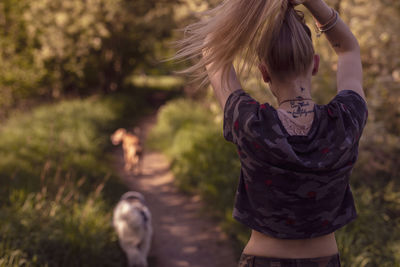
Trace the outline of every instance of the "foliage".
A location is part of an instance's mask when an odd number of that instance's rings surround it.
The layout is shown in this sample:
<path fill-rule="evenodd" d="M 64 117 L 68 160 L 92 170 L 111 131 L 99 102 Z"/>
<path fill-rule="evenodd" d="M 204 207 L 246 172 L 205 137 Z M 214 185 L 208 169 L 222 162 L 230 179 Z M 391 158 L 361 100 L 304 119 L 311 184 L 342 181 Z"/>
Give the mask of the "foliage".
<path fill-rule="evenodd" d="M 114 94 L 110 99 L 74 100 L 33 110 L 32 114 L 16 115 L 0 127 L 0 265 L 53 265 L 58 256 L 53 258 L 46 249 L 40 250 L 41 244 L 51 244 L 55 249 L 54 239 L 60 244 L 54 255 L 65 249 L 71 255 L 77 251 L 86 251 L 91 259 L 78 258 L 83 265 L 92 260 L 100 265 L 119 253 L 115 246 L 115 239 L 106 225 L 93 227 L 98 230 L 98 238 L 88 232 L 85 240 L 98 240 L 98 246 L 88 242 L 77 245 L 76 236 L 65 237 L 59 230 L 61 225 L 76 230 L 64 233 L 78 233 L 93 223 L 90 218 L 101 217 L 103 224 L 109 217 L 109 207 L 122 189 L 109 169 L 104 151 L 108 146 L 107 136 L 121 116 L 126 118 L 126 113 L 139 114 L 145 96 L 139 92 L 134 99 Z M 107 92 L 121 89 L 126 78 L 134 72 L 144 78 L 143 71 L 153 74 L 169 74 L 172 63 L 159 64 L 158 59 L 169 53 L 166 44 L 171 38 L 173 28 L 181 28 L 194 19 L 188 9 L 203 10 L 219 2 L 215 0 L 158 1 L 154 0 L 90 0 L 86 1 L 34 0 L 1 0 L 0 5 L 0 117 L 22 99 L 33 97 L 54 98 L 70 93 L 83 95 L 100 90 Z M 400 2 L 392 0 L 326 0 L 335 7 L 354 32 L 360 43 L 364 70 L 364 83 L 369 109 L 369 120 L 361 141 L 359 160 L 353 172 L 351 182 L 359 214 L 358 219 L 336 233 L 344 266 L 400 266 L 400 192 L 399 188 L 400 126 L 400 58 L 399 54 Z M 163 149 L 169 155 L 180 186 L 186 191 L 200 193 L 215 211 L 214 215 L 221 219 L 226 230 L 243 245 L 248 237 L 248 231 L 232 219 L 231 212 L 239 165 L 234 147 L 223 140 L 221 133 L 221 112 L 210 98 L 205 98 L 202 103 L 185 100 L 173 102 L 162 109 L 158 124 L 153 133 L 153 145 Z M 335 77 L 336 59 L 325 38 L 314 38 L 315 49 L 321 56 L 320 74 L 313 80 L 313 97 L 321 104 L 328 102 L 336 92 Z M 275 103 L 271 92 L 266 89 L 254 72 L 253 78 L 243 79 L 243 84 L 258 100 Z M 75 218 L 88 207 L 91 202 L 89 213 L 93 215 L 80 223 L 65 218 Z M 67 188 L 62 194 L 57 192 L 63 187 Z M 104 188 L 93 194 L 104 183 Z"/>
<path fill-rule="evenodd" d="M 77 185 L 66 182 L 59 189 L 55 197 L 49 194 L 44 186 L 42 192 L 28 194 L 22 190 L 13 190 L 10 195 L 10 206 L 4 207 L 0 210 L 0 216 L 2 220 L 0 231 L 2 238 L 0 245 L 0 266 L 19 266 L 24 263 L 28 266 L 80 266 L 84 265 L 107 266 L 122 266 L 125 257 L 118 247 L 117 239 L 111 226 L 111 216 L 109 208 L 100 194 L 102 183 L 97 189 L 95 193 L 89 196 L 82 195 Z"/>
<path fill-rule="evenodd" d="M 162 107 L 158 114 L 158 123 L 151 135 L 152 143 L 149 145 L 163 148 L 166 152 L 174 154 L 173 144 L 171 147 L 171 140 L 173 140 L 174 144 L 181 147 L 181 149 L 190 148 L 190 145 L 186 142 L 192 142 L 192 138 L 185 138 L 183 141 L 182 138 L 175 138 L 178 131 L 185 128 L 189 129 L 197 124 L 204 125 L 210 120 L 212 120 L 212 115 L 204 111 L 204 108 L 193 101 L 182 99 L 178 99 L 167 105 Z M 193 134 L 201 135 L 201 134 L 193 130 Z"/>
<path fill-rule="evenodd" d="M 223 227 L 234 239 L 238 239 L 243 243 L 248 236 L 248 230 L 231 219 L 234 197 L 238 179 L 240 164 L 236 157 L 237 153 L 235 147 L 224 140 L 221 129 L 221 116 L 216 114 L 221 111 L 213 101 L 211 105 L 202 104 L 191 100 L 179 99 L 170 102 L 160 109 L 157 123 L 150 133 L 149 146 L 163 150 L 170 159 L 176 183 L 185 192 L 200 194 L 203 200 L 208 204 L 207 213 L 223 221 Z"/>
<path fill-rule="evenodd" d="M 105 98 L 95 96 L 84 100 L 67 100 L 33 109 L 31 113 L 15 113 L 0 129 L 0 215 L 0 266 L 123 266 L 124 256 L 119 248 L 116 236 L 111 226 L 112 207 L 126 189 L 114 173 L 110 165 L 111 159 L 106 152 L 111 146 L 108 136 L 129 115 L 130 122 L 145 112 L 145 93 L 139 98 L 125 93 L 112 95 Z"/>
<path fill-rule="evenodd" d="M 370 107 L 374 109 L 373 115 L 375 120 L 383 123 L 388 133 L 394 135 L 399 135 L 400 131 L 400 38 L 398 34 L 400 27 L 400 5 L 398 1 L 388 0 L 369 1 L 359 0 L 330 0 L 329 2 L 339 8 L 342 17 L 347 22 L 359 41 L 360 45 L 364 71 L 364 86 Z M 336 58 L 332 57 L 330 52 L 325 50 L 323 54 L 324 60 L 331 63 Z M 328 47 L 325 42 L 320 45 Z M 335 67 L 334 63 L 329 65 Z"/>
<path fill-rule="evenodd" d="M 137 69 L 153 69 L 165 50 L 163 43 L 171 36 L 171 31 L 175 28 L 174 11 L 175 1 L 137 0 L 133 1 L 123 0 L 108 1 L 104 0 L 91 0 L 87 1 L 73 0 L 69 1 L 53 0 L 3 0 L 0 5 L 0 108 L 12 107 L 18 99 L 36 96 L 58 97 L 71 92 L 84 95 L 100 89 L 106 92 L 119 90 L 123 85 L 125 78 Z M 163 65 L 158 63 L 157 68 L 158 74 L 163 72 Z"/>
<path fill-rule="evenodd" d="M 399 250 L 400 232 L 400 192 L 398 160 L 400 153 L 399 136 L 395 137 L 389 134 L 382 128 L 380 123 L 369 120 L 362 137 L 359 153 L 359 160 L 353 171 L 351 178 L 351 183 L 354 195 L 358 213 L 358 219 L 346 227 L 336 232 L 336 236 L 341 253 L 342 258 L 346 264 L 345 266 L 400 266 Z"/>
<path fill-rule="evenodd" d="M 369 119 L 361 141 L 358 163 L 353 172 L 351 181 L 359 216 L 357 220 L 336 233 L 338 243 L 345 266 L 400 266 L 399 250 L 400 238 L 400 187 L 399 183 L 400 171 L 399 167 L 400 149 L 400 59 L 399 54 L 400 39 L 397 33 L 400 29 L 400 6 L 398 1 L 332 0 L 328 2 L 336 7 L 340 11 L 343 18 L 350 26 L 360 43 L 364 72 L 364 88 L 367 97 L 369 110 Z M 317 40 L 317 51 L 321 54 L 324 66 L 330 68 L 330 72 L 335 71 L 335 57 L 331 57 L 332 52 L 324 40 Z M 324 95 L 322 84 L 334 84 L 334 76 L 327 73 L 319 78 L 315 85 L 319 89 L 316 95 Z"/>

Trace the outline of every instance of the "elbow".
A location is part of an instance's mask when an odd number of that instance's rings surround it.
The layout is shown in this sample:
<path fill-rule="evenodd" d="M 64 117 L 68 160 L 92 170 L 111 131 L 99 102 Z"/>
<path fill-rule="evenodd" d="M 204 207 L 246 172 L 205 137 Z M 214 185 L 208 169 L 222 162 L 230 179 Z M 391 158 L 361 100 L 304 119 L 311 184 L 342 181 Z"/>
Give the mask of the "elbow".
<path fill-rule="evenodd" d="M 339 43 L 339 47 L 334 47 L 338 56 L 340 56 L 346 54 L 355 54 L 360 55 L 361 53 L 361 49 L 358 40 L 354 37 L 353 37 L 351 42 L 349 42 L 342 47 L 341 48 Z"/>
<path fill-rule="evenodd" d="M 352 49 L 352 51 L 356 52 L 360 54 L 361 53 L 361 49 L 358 41 L 355 37 L 354 39 L 354 43 Z"/>
<path fill-rule="evenodd" d="M 336 50 L 338 56 L 341 57 L 349 55 L 353 55 L 359 57 L 357 58 L 361 57 L 361 51 L 360 47 L 357 42 L 356 44 L 353 45 L 348 47 L 345 49 L 340 50 Z"/>
<path fill-rule="evenodd" d="M 348 46 L 349 52 L 351 51 L 356 53 L 360 53 L 360 47 L 359 43 L 357 39 L 354 35 L 355 34 L 351 34 L 351 36 L 350 41 Z"/>

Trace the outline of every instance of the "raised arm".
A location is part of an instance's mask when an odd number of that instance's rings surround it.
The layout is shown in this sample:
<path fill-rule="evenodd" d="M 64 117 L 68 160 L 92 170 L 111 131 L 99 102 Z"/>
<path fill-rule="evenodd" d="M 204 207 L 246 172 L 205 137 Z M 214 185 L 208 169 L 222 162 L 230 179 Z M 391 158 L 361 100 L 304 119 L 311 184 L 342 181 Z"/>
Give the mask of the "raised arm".
<path fill-rule="evenodd" d="M 336 22 L 336 15 L 333 10 L 322 0 L 294 0 L 304 5 L 312 14 L 319 25 L 326 25 L 327 31 L 323 32 L 338 56 L 337 81 L 337 88 L 338 92 L 344 90 L 352 90 L 356 92 L 365 100 L 365 95 L 363 90 L 362 81 L 363 80 L 361 59 L 360 52 L 360 48 L 357 40 L 349 28 L 341 19 L 338 14 Z"/>
<path fill-rule="evenodd" d="M 214 91 L 214 94 L 220 105 L 223 111 L 227 100 L 230 94 L 234 91 L 242 88 L 232 63 L 230 65 L 229 72 L 225 75 L 228 75 L 228 79 L 224 79 L 223 66 L 219 66 L 219 64 L 214 64 L 217 62 L 212 62 L 206 65 L 207 72 L 210 83 Z M 212 49 L 207 50 L 202 51 L 204 61 L 208 61 L 210 57 L 210 53 L 212 53 Z M 212 35 L 208 35 L 205 42 L 208 42 Z"/>
<path fill-rule="evenodd" d="M 222 109 L 223 110 L 224 110 L 225 104 L 229 96 L 232 92 L 242 88 L 237 76 L 234 68 L 232 64 L 230 70 L 227 75 L 229 75 L 228 77 L 227 84 L 224 83 L 224 79 L 222 79 L 222 74 L 223 76 L 222 70 L 217 70 L 213 75 L 212 72 L 208 71 L 209 78 L 211 85 L 213 88 L 215 96 L 220 104 Z M 207 64 L 207 70 L 209 70 L 211 66 Z"/>

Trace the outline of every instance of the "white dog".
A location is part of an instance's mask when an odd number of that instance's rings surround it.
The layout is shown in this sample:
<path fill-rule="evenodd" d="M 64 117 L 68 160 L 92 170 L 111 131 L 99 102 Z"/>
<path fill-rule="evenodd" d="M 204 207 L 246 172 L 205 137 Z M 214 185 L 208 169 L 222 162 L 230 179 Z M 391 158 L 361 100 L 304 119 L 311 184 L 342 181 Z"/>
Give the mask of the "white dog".
<path fill-rule="evenodd" d="M 151 213 L 144 203 L 144 198 L 142 194 L 138 192 L 131 191 L 122 195 L 120 200 L 114 210 L 113 219 L 113 225 L 118 235 L 121 248 L 123 249 L 127 256 L 129 267 L 147 267 L 147 257 L 150 249 L 152 236 Z"/>

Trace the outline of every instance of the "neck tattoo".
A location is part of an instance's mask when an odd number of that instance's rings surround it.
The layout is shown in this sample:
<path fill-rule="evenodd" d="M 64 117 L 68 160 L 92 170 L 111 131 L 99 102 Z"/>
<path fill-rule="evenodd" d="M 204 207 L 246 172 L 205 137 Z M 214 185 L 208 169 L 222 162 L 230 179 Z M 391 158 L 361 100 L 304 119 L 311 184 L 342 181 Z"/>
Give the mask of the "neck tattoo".
<path fill-rule="evenodd" d="M 300 96 L 297 96 L 296 99 L 291 99 L 283 101 L 279 103 L 279 106 L 286 102 L 302 101 L 307 100 L 313 100 L 310 98 L 304 98 Z"/>
<path fill-rule="evenodd" d="M 314 112 L 313 108 L 312 110 L 308 109 L 310 107 L 310 103 L 305 100 L 313 100 L 310 98 L 303 98 L 302 96 L 298 96 L 294 99 L 285 100 L 279 103 L 279 106 L 286 102 L 290 102 L 290 106 L 291 110 L 287 110 L 287 113 L 292 115 L 293 118 L 305 117 L 309 114 Z M 304 87 L 300 87 L 300 91 L 303 93 L 306 89 Z"/>
<path fill-rule="evenodd" d="M 301 96 L 297 96 L 296 99 L 293 99 L 285 100 L 279 103 L 279 106 L 284 103 L 286 102 L 293 101 L 300 101 L 309 100 L 313 100 L 310 98 L 304 98 Z M 300 90 L 302 93 L 306 90 L 305 88 L 301 86 L 300 89 Z"/>
<path fill-rule="evenodd" d="M 297 118 L 302 117 L 302 116 L 307 117 L 307 115 L 314 112 L 314 110 L 307 110 L 307 108 L 311 105 L 309 104 L 311 103 L 302 101 L 298 102 L 291 101 L 290 103 L 291 105 L 292 110 L 291 111 L 287 111 L 287 113 L 291 114 L 293 118 Z"/>

